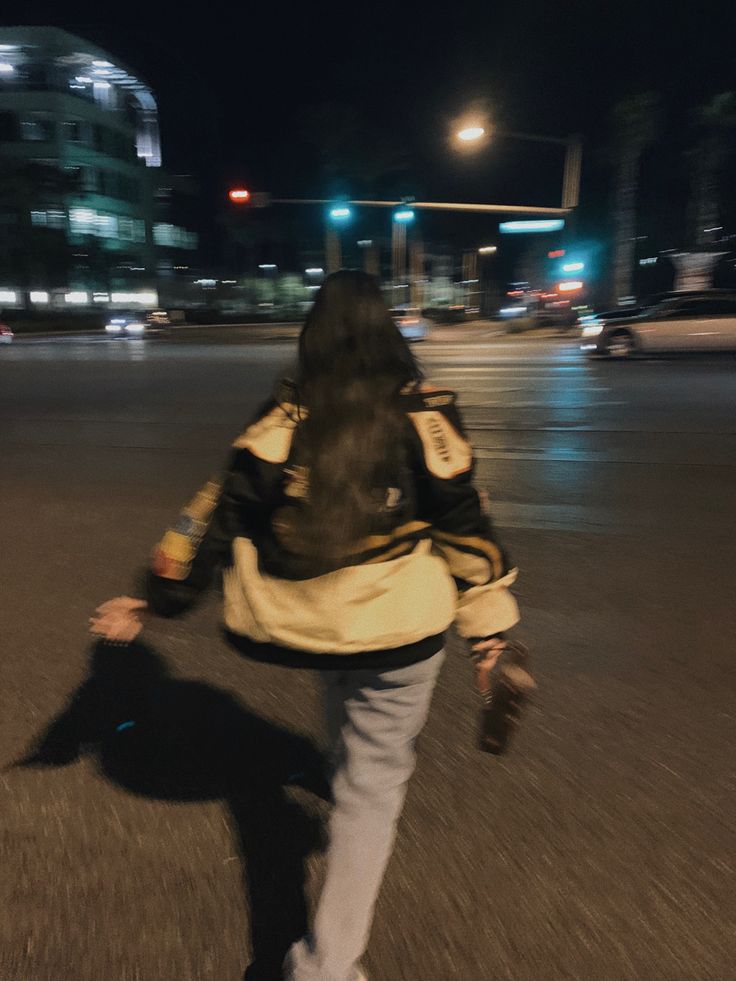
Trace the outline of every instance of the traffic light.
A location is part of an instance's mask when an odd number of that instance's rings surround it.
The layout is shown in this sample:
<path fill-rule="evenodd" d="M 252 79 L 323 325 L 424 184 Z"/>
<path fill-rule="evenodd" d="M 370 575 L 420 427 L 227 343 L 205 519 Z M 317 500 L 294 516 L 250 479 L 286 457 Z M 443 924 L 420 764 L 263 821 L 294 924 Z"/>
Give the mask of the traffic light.
<path fill-rule="evenodd" d="M 413 209 L 406 207 L 394 211 L 393 216 L 393 220 L 398 223 L 406 224 L 411 222 L 415 219 L 415 214 Z"/>
<path fill-rule="evenodd" d="M 344 222 L 349 220 L 352 216 L 352 212 L 350 208 L 344 205 L 339 205 L 331 208 L 328 215 L 333 222 Z"/>

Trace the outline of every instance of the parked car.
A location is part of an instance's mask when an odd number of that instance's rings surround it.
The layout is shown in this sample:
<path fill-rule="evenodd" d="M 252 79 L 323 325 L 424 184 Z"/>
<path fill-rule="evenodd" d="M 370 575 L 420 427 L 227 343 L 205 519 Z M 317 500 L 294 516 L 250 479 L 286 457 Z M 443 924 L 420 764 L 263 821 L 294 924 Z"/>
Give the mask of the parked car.
<path fill-rule="evenodd" d="M 584 320 L 581 331 L 581 349 L 590 355 L 598 355 L 623 359 L 640 353 L 695 352 L 736 350 L 736 293 L 728 291 L 709 291 L 697 293 L 684 293 L 665 299 L 651 307 L 628 312 L 628 316 L 600 314 Z"/>
<path fill-rule="evenodd" d="M 14 334 L 10 327 L 4 323 L 0 323 L 0 344 L 7 344 L 12 343 L 14 338 Z"/>
<path fill-rule="evenodd" d="M 408 341 L 418 341 L 426 339 L 429 333 L 429 322 L 423 317 L 420 309 L 415 307 L 408 307 L 400 306 L 391 310 L 392 316 L 404 338 Z"/>

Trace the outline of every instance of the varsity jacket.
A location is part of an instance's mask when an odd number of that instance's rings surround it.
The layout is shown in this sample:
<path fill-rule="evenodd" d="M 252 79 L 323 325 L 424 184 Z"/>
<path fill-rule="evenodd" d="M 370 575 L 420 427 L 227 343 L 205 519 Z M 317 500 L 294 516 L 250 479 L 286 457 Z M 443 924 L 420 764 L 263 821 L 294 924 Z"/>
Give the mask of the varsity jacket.
<path fill-rule="evenodd" d="M 400 667 L 431 656 L 443 646 L 444 633 L 453 622 L 465 638 L 483 638 L 506 631 L 519 620 L 517 604 L 509 589 L 518 574 L 495 536 L 489 515 L 472 483 L 474 462 L 453 392 L 416 384 L 402 391 L 406 467 L 399 486 L 386 488 L 385 502 L 380 509 L 381 531 L 362 540 L 327 573 L 312 575 L 290 534 L 289 512 L 308 492 L 308 473 L 295 462 L 295 434 L 308 409 L 299 405 L 293 384 L 285 381 L 235 442 L 224 474 L 209 481 L 185 507 L 155 549 L 146 581 L 149 606 L 161 616 L 176 616 L 191 607 L 211 582 L 218 568 L 223 570 L 224 624 L 227 640 L 248 656 L 292 666 L 316 668 Z"/>

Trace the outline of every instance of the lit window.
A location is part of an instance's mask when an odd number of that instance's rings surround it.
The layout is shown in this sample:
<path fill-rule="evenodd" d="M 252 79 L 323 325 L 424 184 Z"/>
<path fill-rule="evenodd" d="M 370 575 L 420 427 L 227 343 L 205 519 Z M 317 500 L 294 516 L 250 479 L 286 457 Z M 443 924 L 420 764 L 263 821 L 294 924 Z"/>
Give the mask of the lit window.
<path fill-rule="evenodd" d="M 53 125 L 50 120 L 40 119 L 31 119 L 21 121 L 21 135 L 23 140 L 28 141 L 49 141 L 53 139 Z"/>
<path fill-rule="evenodd" d="M 164 223 L 159 223 L 154 226 L 154 241 L 156 245 L 167 247 L 189 249 L 195 249 L 197 245 L 197 238 L 196 234 L 178 226 Z"/>
<path fill-rule="evenodd" d="M 116 216 L 98 213 L 96 217 L 97 235 L 104 238 L 112 238 L 117 236 L 117 220 Z"/>

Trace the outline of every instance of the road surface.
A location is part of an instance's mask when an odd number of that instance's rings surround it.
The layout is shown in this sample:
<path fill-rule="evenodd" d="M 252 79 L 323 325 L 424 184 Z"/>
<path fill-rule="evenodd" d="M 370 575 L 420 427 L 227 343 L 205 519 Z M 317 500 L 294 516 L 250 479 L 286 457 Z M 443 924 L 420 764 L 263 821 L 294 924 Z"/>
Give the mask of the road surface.
<path fill-rule="evenodd" d="M 522 634 L 534 651 L 539 690 L 510 755 L 498 760 L 474 750 L 477 704 L 462 646 L 453 640 L 436 695 L 365 963 L 371 981 L 695 981 L 734 978 L 736 889 L 735 648 L 736 361 L 672 359 L 626 364 L 584 362 L 569 340 L 446 335 L 417 349 L 432 380 L 459 390 L 496 521 L 521 571 L 518 592 L 524 615 Z M 306 858 L 310 902 L 319 880 L 322 800 L 298 787 L 279 797 L 278 775 L 322 740 L 317 686 L 312 676 L 238 659 L 219 638 L 216 595 L 183 622 L 153 623 L 136 661 L 96 660 L 95 686 L 48 736 L 48 727 L 91 673 L 86 620 L 99 601 L 129 590 L 153 543 L 188 495 L 222 462 L 227 447 L 295 353 L 291 342 L 253 344 L 230 329 L 164 341 L 33 341 L 0 350 L 0 493 L 2 685 L 0 692 L 0 764 L 20 759 L 45 731 L 53 765 L 0 771 L 0 979 L 8 981 L 239 981 L 250 958 L 251 933 L 267 961 L 299 914 L 297 900 L 280 894 Z M 156 693 L 149 730 L 139 724 L 126 677 Z"/>

